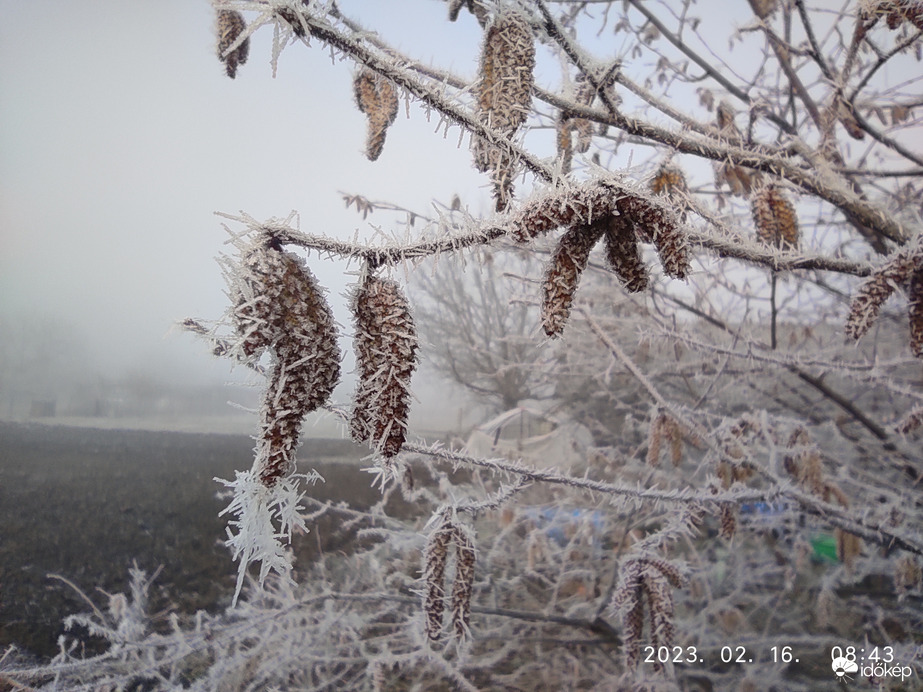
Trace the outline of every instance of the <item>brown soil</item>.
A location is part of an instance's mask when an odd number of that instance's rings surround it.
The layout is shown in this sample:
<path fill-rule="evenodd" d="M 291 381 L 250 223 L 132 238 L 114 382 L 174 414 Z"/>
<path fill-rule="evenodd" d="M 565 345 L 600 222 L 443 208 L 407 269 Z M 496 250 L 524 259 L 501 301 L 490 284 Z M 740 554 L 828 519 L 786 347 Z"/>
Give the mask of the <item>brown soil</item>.
<path fill-rule="evenodd" d="M 66 577 L 104 608 L 107 593 L 128 592 L 128 571 L 133 562 L 149 573 L 163 566 L 151 592 L 151 610 L 170 608 L 188 614 L 202 608 L 215 612 L 227 606 L 237 568 L 221 541 L 225 535 L 225 519 L 217 516 L 227 503 L 217 495 L 224 488 L 212 478 L 232 479 L 235 471 L 251 467 L 253 440 L 244 436 L 75 428 L 0 422 L 0 651 L 10 643 L 41 658 L 53 655 L 67 615 L 88 611 L 87 605 L 73 589 L 48 574 Z M 366 508 L 381 497 L 362 470 L 364 449 L 342 440 L 306 440 L 299 453 L 302 470 L 316 469 L 327 481 L 313 486 L 309 494 L 321 500 L 347 500 L 353 507 Z M 301 566 L 318 552 L 340 550 L 351 537 L 338 535 L 334 518 L 320 520 L 295 548 Z M 394 512 L 406 515 L 408 507 L 395 507 Z"/>

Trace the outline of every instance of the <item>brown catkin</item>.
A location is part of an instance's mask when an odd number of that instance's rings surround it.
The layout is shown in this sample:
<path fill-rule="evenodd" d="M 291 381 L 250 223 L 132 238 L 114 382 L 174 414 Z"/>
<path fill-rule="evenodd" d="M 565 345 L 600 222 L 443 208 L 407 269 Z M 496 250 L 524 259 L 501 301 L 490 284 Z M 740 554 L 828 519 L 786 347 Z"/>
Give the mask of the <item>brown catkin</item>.
<path fill-rule="evenodd" d="M 756 178 L 742 167 L 729 162 L 718 164 L 716 171 L 716 184 L 728 183 L 732 195 L 745 196 L 751 192 Z M 716 123 L 720 137 L 733 141 L 739 141 L 743 138 L 735 122 L 735 114 L 733 109 L 727 102 L 723 101 L 716 107 Z"/>
<path fill-rule="evenodd" d="M 639 664 L 643 631 L 645 599 L 648 606 L 651 639 L 654 646 L 671 646 L 675 636 L 674 617 L 674 602 L 671 588 L 681 588 L 687 584 L 687 579 L 674 564 L 658 558 L 629 559 L 622 565 L 620 579 L 609 606 L 610 610 L 621 615 L 623 647 L 626 658 L 626 666 L 632 670 Z"/>
<path fill-rule="evenodd" d="M 249 53 L 249 37 L 245 38 L 234 50 L 227 52 L 230 48 L 246 30 L 246 23 L 241 13 L 233 10 L 217 10 L 217 31 L 218 41 L 217 54 L 219 59 L 224 62 L 227 75 L 233 79 L 236 75 L 237 67 L 246 63 Z"/>
<path fill-rule="evenodd" d="M 586 118 L 573 118 L 567 110 L 562 110 L 558 116 L 556 126 L 558 158 L 562 160 L 562 171 L 565 175 L 570 171 L 573 154 L 575 150 L 579 153 L 586 153 L 590 148 L 594 131 L 594 123 Z M 583 73 L 577 76 L 574 99 L 579 105 L 590 106 L 595 98 L 595 93 L 592 86 Z M 573 133 L 577 134 L 577 143 L 575 148 L 573 140 Z"/>
<path fill-rule="evenodd" d="M 590 224 L 600 219 L 608 218 L 611 214 L 619 191 L 613 186 L 597 183 L 585 183 L 580 185 L 569 186 L 562 191 L 556 190 L 554 194 L 546 195 L 527 203 L 510 220 L 510 233 L 517 242 L 524 242 L 561 227 L 570 227 L 582 224 Z"/>
<path fill-rule="evenodd" d="M 425 586 L 424 604 L 425 630 L 428 638 L 432 641 L 437 641 L 441 638 L 443 617 L 445 602 L 444 582 L 450 547 L 455 531 L 455 527 L 448 516 L 443 516 L 437 528 L 429 535 L 423 554 L 424 567 L 423 572 L 423 579 Z"/>
<path fill-rule="evenodd" d="M 367 116 L 368 130 L 366 153 L 368 160 L 375 161 L 380 155 L 384 145 L 387 129 L 395 121 L 399 107 L 397 90 L 388 79 L 366 68 L 355 75 L 353 86 L 358 108 Z"/>
<path fill-rule="evenodd" d="M 894 430 L 899 433 L 905 435 L 911 433 L 923 425 L 923 406 L 917 406 L 899 421 L 894 426 Z"/>
<path fill-rule="evenodd" d="M 543 283 L 543 297 L 541 309 L 542 324 L 546 334 L 551 337 L 558 337 L 564 330 L 580 277 L 588 262 L 591 251 L 605 230 L 605 225 L 602 221 L 592 224 L 575 226 L 566 231 L 560 239 L 545 275 Z"/>
<path fill-rule="evenodd" d="M 794 207 L 780 190 L 776 186 L 768 185 L 753 193 L 751 204 L 752 214 L 757 231 L 757 236 L 762 242 L 775 247 L 797 249 L 799 241 L 799 231 L 797 217 Z"/>
<path fill-rule="evenodd" d="M 923 244 L 918 242 L 897 252 L 869 276 L 859 289 L 851 304 L 845 327 L 847 335 L 857 340 L 865 334 L 877 318 L 884 303 L 898 287 L 903 285 L 923 269 Z"/>
<path fill-rule="evenodd" d="M 571 170 L 574 148 L 573 149 L 572 127 L 573 129 L 572 121 L 562 113 L 558 118 L 556 124 L 556 134 L 557 156 L 561 163 L 561 170 L 562 174 L 567 174 Z"/>
<path fill-rule="evenodd" d="M 673 165 L 663 164 L 657 171 L 651 180 L 650 185 L 650 190 L 656 194 L 686 193 L 688 189 L 687 183 L 684 175 L 681 169 Z"/>
<path fill-rule="evenodd" d="M 834 529 L 837 556 L 840 561 L 846 565 L 847 569 L 852 570 L 856 558 L 860 555 L 862 547 L 862 542 L 860 537 L 855 535 L 838 527 Z"/>
<path fill-rule="evenodd" d="M 720 537 L 726 540 L 730 540 L 735 536 L 737 525 L 737 521 L 736 512 L 733 506 L 728 504 L 721 504 L 719 511 L 719 533 Z"/>
<path fill-rule="evenodd" d="M 689 269 L 688 247 L 678 225 L 675 215 L 664 207 L 640 196 L 626 195 L 616 200 L 616 208 L 620 216 L 630 223 L 638 237 L 643 240 L 652 240 L 658 251 L 664 271 L 669 276 L 682 279 L 687 276 Z"/>
<path fill-rule="evenodd" d="M 256 452 L 256 467 L 262 483 L 269 488 L 293 471 L 303 417 L 326 403 L 339 379 L 340 369 L 336 327 L 332 313 L 316 280 L 298 256 L 280 251 L 271 240 L 268 244 L 261 242 L 246 253 L 231 292 L 233 304 L 232 317 L 240 339 L 237 349 L 243 359 L 256 362 L 264 349 L 271 348 L 275 357 L 261 412 L 261 425 Z"/>
<path fill-rule="evenodd" d="M 674 614 L 674 603 L 671 586 L 662 574 L 650 568 L 646 568 L 643 579 L 644 589 L 648 599 L 650 628 L 652 642 L 655 648 L 663 646 L 671 647 L 675 637 Z"/>
<path fill-rule="evenodd" d="M 534 80 L 535 54 L 534 38 L 528 22 L 519 12 L 512 10 L 500 10 L 486 31 L 479 68 L 479 76 L 476 88 L 476 103 L 479 122 L 497 131 L 510 139 L 526 119 L 530 108 Z M 512 193 L 512 180 L 514 176 L 514 162 L 509 154 L 481 138 L 475 138 L 473 145 L 475 165 L 480 172 L 493 171 L 494 191 L 497 211 L 505 210 Z"/>
<path fill-rule="evenodd" d="M 384 457 L 394 457 L 399 451 L 404 443 L 411 396 L 409 387 L 411 375 L 416 365 L 417 343 L 416 332 L 409 305 L 397 283 L 391 280 L 379 278 L 368 273 L 354 296 L 353 307 L 355 326 L 354 346 L 359 380 L 356 391 L 350 429 L 353 439 L 358 442 L 370 442 Z"/>
<path fill-rule="evenodd" d="M 627 291 L 634 293 L 646 290 L 649 284 L 648 270 L 643 261 L 640 246 L 632 225 L 630 221 L 620 215 L 611 216 L 607 224 L 605 236 L 605 254 L 608 265 L 617 276 Z"/>
<path fill-rule="evenodd" d="M 908 310 L 911 352 L 918 358 L 923 358 L 923 267 L 919 267 L 913 274 L 911 278 L 908 293 L 909 304 Z"/>
<path fill-rule="evenodd" d="M 467 638 L 470 633 L 469 629 L 471 601 L 475 574 L 476 554 L 473 540 L 468 529 L 461 526 L 456 526 L 454 534 L 454 539 L 456 554 L 456 569 L 451 601 L 452 619 L 453 628 L 456 636 L 459 640 Z"/>
<path fill-rule="evenodd" d="M 628 560 L 622 566 L 618 585 L 614 592 L 609 608 L 614 612 L 621 615 L 623 648 L 626 659 L 626 667 L 631 670 L 635 669 L 639 662 L 640 658 L 644 619 L 644 611 L 642 577 L 642 563 L 637 560 Z"/>
<path fill-rule="evenodd" d="M 649 427 L 648 442 L 648 449 L 646 461 L 649 466 L 655 467 L 659 465 L 659 462 L 664 433 L 665 414 L 660 413 L 653 418 Z"/>
<path fill-rule="evenodd" d="M 881 16 L 885 17 L 888 27 L 893 30 L 898 28 L 902 23 L 907 22 L 911 24 L 919 31 L 923 31 L 923 3 L 919 0 L 880 0 L 868 4 L 871 6 L 866 9 L 867 14 L 874 17 Z"/>
<path fill-rule="evenodd" d="M 777 4 L 777 0 L 752 0 L 751 5 L 754 12 L 760 19 L 765 19 L 775 11 Z"/>
<path fill-rule="evenodd" d="M 923 588 L 923 570 L 917 561 L 911 555 L 902 555 L 896 562 L 894 575 L 895 589 L 899 597 L 903 597 L 910 591 Z"/>

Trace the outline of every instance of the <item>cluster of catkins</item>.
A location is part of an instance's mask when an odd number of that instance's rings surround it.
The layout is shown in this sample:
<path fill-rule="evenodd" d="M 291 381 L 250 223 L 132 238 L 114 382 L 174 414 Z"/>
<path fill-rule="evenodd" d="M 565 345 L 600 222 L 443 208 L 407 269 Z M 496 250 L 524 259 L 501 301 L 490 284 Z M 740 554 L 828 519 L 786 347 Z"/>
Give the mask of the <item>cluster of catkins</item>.
<path fill-rule="evenodd" d="M 566 228 L 557 245 L 543 280 L 542 322 L 545 333 L 553 337 L 559 336 L 565 327 L 580 277 L 588 263 L 590 252 L 601 239 L 604 243 L 606 261 L 628 291 L 637 292 L 645 290 L 649 284 L 648 271 L 642 260 L 640 242 L 652 242 L 656 247 L 666 274 L 675 278 L 685 278 L 689 269 L 688 249 L 675 214 L 668 205 L 610 181 L 596 181 L 592 183 L 561 188 L 525 204 L 509 221 L 511 235 L 519 242 L 525 242 L 560 227 Z"/>
<path fill-rule="evenodd" d="M 255 466 L 261 482 L 269 488 L 293 472 L 303 417 L 327 403 L 340 377 L 340 358 L 335 321 L 321 289 L 301 258 L 285 251 L 273 236 L 262 236 L 244 252 L 231 287 L 231 316 L 239 340 L 229 351 L 243 362 L 256 363 L 267 349 L 273 354 L 269 383 L 263 401 Z M 386 458 L 398 454 L 405 440 L 410 398 L 409 382 L 416 363 L 417 340 L 409 306 L 397 283 L 367 273 L 354 297 L 355 351 L 359 378 L 351 423 L 351 434 L 356 441 L 369 443 Z"/>
<path fill-rule="evenodd" d="M 916 357 L 923 358 L 923 237 L 919 237 L 899 250 L 882 265 L 875 270 L 860 288 L 852 302 L 846 324 L 846 334 L 857 340 L 865 334 L 876 320 L 885 301 L 900 287 L 906 287 L 909 303 L 908 310 L 911 350 Z"/>
<path fill-rule="evenodd" d="M 716 185 L 728 184 L 731 194 L 744 197 L 750 196 L 751 210 L 759 240 L 769 245 L 780 248 L 797 249 L 799 241 L 799 229 L 797 217 L 794 207 L 779 187 L 771 183 L 765 183 L 760 175 L 736 164 L 726 162 L 718 165 L 716 169 Z M 725 102 L 721 102 L 716 109 L 716 123 L 719 136 L 734 142 L 742 142 L 742 135 L 734 120 L 734 110 Z"/>
<path fill-rule="evenodd" d="M 919 0 L 868 0 L 864 3 L 863 18 L 875 21 L 880 17 L 884 17 L 889 28 L 893 30 L 898 28 L 905 22 L 912 24 L 918 31 L 923 31 L 923 3 Z"/>
<path fill-rule="evenodd" d="M 476 557 L 473 539 L 469 527 L 454 521 L 449 511 L 441 511 L 435 518 L 437 522 L 436 527 L 428 537 L 424 553 L 423 579 L 425 586 L 424 605 L 425 631 L 429 640 L 436 642 L 441 638 L 445 605 L 445 575 L 449 560 L 450 549 L 455 546 L 455 573 L 451 597 L 452 626 L 455 635 L 460 641 L 469 635 L 470 605 L 474 580 Z"/>
<path fill-rule="evenodd" d="M 566 110 L 562 110 L 559 114 L 556 124 L 556 140 L 558 157 L 561 162 L 561 174 L 567 174 L 570 170 L 574 152 L 585 153 L 589 150 L 592 141 L 593 131 L 593 123 L 589 119 L 574 116 Z M 577 78 L 574 93 L 574 99 L 579 105 L 590 106 L 596 97 L 596 93 L 592 85 L 582 73 Z M 573 140 L 576 133 L 576 148 Z"/>
<path fill-rule="evenodd" d="M 655 649 L 672 646 L 675 634 L 673 589 L 683 588 L 688 581 L 675 565 L 663 559 L 654 557 L 641 557 L 627 560 L 621 566 L 619 583 L 610 603 L 610 609 L 621 615 L 623 626 L 623 646 L 627 668 L 634 670 L 640 661 L 644 622 L 645 604 L 647 608 L 651 643 Z M 662 667 L 661 663 L 655 663 L 655 667 Z"/>

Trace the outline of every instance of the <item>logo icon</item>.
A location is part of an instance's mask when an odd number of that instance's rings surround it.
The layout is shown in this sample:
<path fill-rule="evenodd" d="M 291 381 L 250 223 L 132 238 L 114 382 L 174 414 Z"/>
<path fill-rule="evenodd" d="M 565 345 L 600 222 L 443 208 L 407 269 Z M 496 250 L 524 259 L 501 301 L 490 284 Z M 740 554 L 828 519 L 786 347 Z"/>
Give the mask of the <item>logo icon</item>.
<path fill-rule="evenodd" d="M 837 678 L 841 679 L 848 678 L 847 673 L 854 673 L 858 672 L 859 667 L 857 663 L 854 659 L 849 659 L 845 657 L 837 657 L 832 660 L 832 668 Z"/>

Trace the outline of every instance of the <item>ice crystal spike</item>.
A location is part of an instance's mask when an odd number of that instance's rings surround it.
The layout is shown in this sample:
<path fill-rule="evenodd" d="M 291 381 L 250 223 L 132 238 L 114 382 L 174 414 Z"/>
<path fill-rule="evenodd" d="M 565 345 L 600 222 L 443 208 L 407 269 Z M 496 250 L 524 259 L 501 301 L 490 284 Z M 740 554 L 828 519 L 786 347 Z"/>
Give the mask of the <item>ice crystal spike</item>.
<path fill-rule="evenodd" d="M 300 258 L 260 241 L 245 254 L 232 294 L 234 305 L 232 315 L 240 340 L 239 350 L 245 359 L 257 359 L 264 350 L 271 349 L 275 357 L 261 412 L 261 430 L 258 442 L 256 464 L 261 482 L 268 487 L 292 472 L 303 419 L 307 414 L 325 404 L 338 382 L 340 371 L 336 329 L 332 313 L 316 280 Z"/>
<path fill-rule="evenodd" d="M 797 217 L 794 207 L 781 190 L 773 185 L 768 185 L 753 193 L 751 207 L 758 238 L 763 242 L 774 247 L 797 249 L 799 242 L 799 229 Z"/>
<path fill-rule="evenodd" d="M 239 12 L 232 10 L 217 10 L 218 58 L 224 62 L 227 75 L 233 79 L 236 75 L 237 67 L 246 63 L 249 52 L 249 37 L 245 38 L 236 48 L 228 52 L 228 50 L 246 30 L 246 24 L 244 18 Z"/>
<path fill-rule="evenodd" d="M 355 294 L 353 305 L 355 324 L 354 346 L 359 380 L 355 396 L 350 428 L 354 440 L 371 444 L 386 457 L 396 456 L 404 443 L 411 396 L 409 386 L 412 373 L 416 367 L 417 347 L 416 331 L 408 302 L 396 282 L 368 274 Z"/>
<path fill-rule="evenodd" d="M 546 334 L 552 337 L 559 336 L 564 330 L 580 277 L 588 262 L 590 252 L 605 231 L 606 226 L 604 221 L 599 221 L 593 224 L 573 226 L 562 236 L 554 253 L 545 276 L 543 284 L 543 298 L 541 310 L 542 325 Z"/>
<path fill-rule="evenodd" d="M 358 108 L 367 116 L 368 124 L 368 136 L 366 148 L 366 154 L 369 160 L 374 161 L 380 156 L 384 145 L 387 129 L 394 121 L 397 115 L 399 106 L 398 97 L 396 89 L 390 81 L 368 69 L 362 69 L 354 79 L 354 91 Z"/>
<path fill-rule="evenodd" d="M 507 9 L 499 11 L 486 31 L 479 68 L 479 76 L 476 89 L 478 118 L 481 123 L 492 128 L 507 137 L 512 137 L 525 120 L 529 112 L 534 81 L 535 51 L 533 34 L 527 20 L 517 11 Z M 514 176 L 514 162 L 509 155 L 479 137 L 473 141 L 474 162 L 480 172 L 492 171 L 497 211 L 505 209 L 512 194 L 512 180 Z"/>

